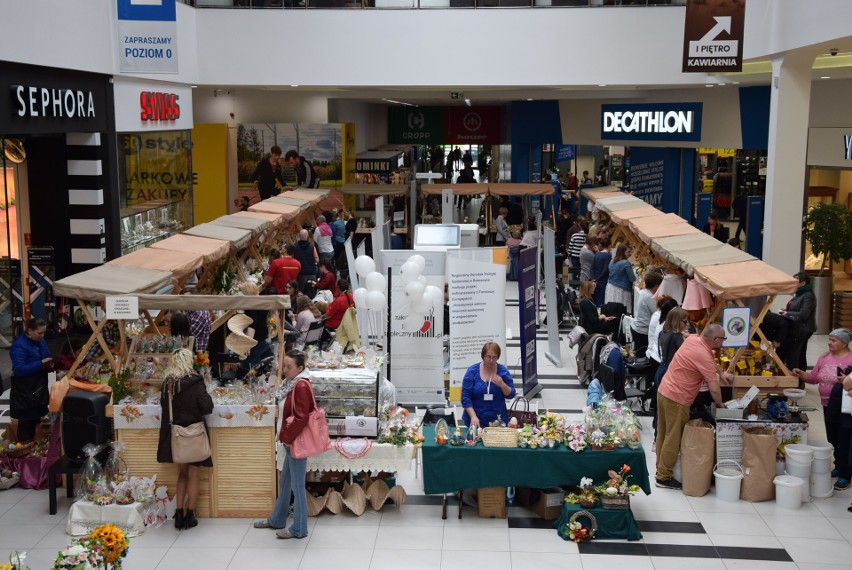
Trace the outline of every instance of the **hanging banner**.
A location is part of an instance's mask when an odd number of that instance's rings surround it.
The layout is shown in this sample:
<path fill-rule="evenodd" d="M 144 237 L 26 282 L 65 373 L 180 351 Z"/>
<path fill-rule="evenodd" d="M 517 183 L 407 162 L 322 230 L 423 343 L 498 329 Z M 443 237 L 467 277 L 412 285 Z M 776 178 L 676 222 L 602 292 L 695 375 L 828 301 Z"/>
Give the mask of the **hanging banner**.
<path fill-rule="evenodd" d="M 444 372 L 444 310 L 430 307 L 424 311 L 413 310 L 411 297 L 406 294 L 405 284 L 399 276 L 401 267 L 412 255 L 419 254 L 425 258 L 426 265 L 422 273 L 426 281 L 425 285 L 435 285 L 443 291 L 445 278 L 445 253 L 386 249 L 381 251 L 383 274 L 390 277 L 389 300 L 390 304 L 389 355 L 389 379 L 397 389 L 397 399 L 400 404 L 421 404 L 444 403 L 446 399 L 443 382 Z"/>
<path fill-rule="evenodd" d="M 685 15 L 685 22 L 682 73 L 742 72 L 745 1 L 731 2 L 724 0 L 687 0 Z"/>
<path fill-rule="evenodd" d="M 436 107 L 388 107 L 388 144 L 421 144 L 436 145 L 443 144 L 444 132 L 444 109 Z"/>
<path fill-rule="evenodd" d="M 178 73 L 178 58 L 176 12 L 175 0 L 118 0 L 118 56 L 120 73 Z"/>
<path fill-rule="evenodd" d="M 486 342 L 497 342 L 501 348 L 501 363 L 508 364 L 505 331 L 505 253 L 500 264 L 497 249 L 478 248 L 448 251 L 447 269 L 448 276 L 450 332 L 450 401 L 460 401 L 463 378 L 469 366 L 481 361 L 481 349 Z"/>
<path fill-rule="evenodd" d="M 558 163 L 563 162 L 574 160 L 575 154 L 575 145 L 556 144 L 555 147 L 554 158 L 554 162 Z"/>
<path fill-rule="evenodd" d="M 531 247 L 521 250 L 520 255 L 520 269 L 518 277 L 520 322 L 520 335 L 521 363 L 524 394 L 535 393 L 538 385 L 537 374 L 536 334 L 537 330 L 536 319 L 536 305 L 538 265 L 538 247 Z"/>
<path fill-rule="evenodd" d="M 736 348 L 748 346 L 751 335 L 750 327 L 751 311 L 751 307 L 735 307 L 731 308 L 724 308 L 722 312 L 722 325 L 724 329 L 726 337 L 722 345 L 724 348 Z"/>
<path fill-rule="evenodd" d="M 445 144 L 500 144 L 500 107 L 448 107 L 445 113 Z"/>

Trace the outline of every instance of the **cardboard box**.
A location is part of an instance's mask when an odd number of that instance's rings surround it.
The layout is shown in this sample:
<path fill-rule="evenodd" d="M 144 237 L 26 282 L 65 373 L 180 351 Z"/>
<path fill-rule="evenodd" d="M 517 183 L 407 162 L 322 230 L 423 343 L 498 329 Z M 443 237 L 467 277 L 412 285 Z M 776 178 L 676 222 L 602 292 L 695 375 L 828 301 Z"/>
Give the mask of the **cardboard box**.
<path fill-rule="evenodd" d="M 731 419 L 740 420 L 744 419 L 745 415 L 745 409 L 739 408 L 727 409 L 729 408 L 716 408 L 715 406 L 711 406 L 711 413 L 715 418 L 720 419 Z"/>
<path fill-rule="evenodd" d="M 492 488 L 486 488 L 478 489 L 478 497 L 477 495 L 479 518 L 507 518 L 506 503 L 506 487 L 494 487 Z"/>
<path fill-rule="evenodd" d="M 533 504 L 532 509 L 541 518 L 547 520 L 552 520 L 558 518 L 561 514 L 565 496 L 565 491 L 559 487 L 540 490 L 538 490 L 538 496 Z"/>

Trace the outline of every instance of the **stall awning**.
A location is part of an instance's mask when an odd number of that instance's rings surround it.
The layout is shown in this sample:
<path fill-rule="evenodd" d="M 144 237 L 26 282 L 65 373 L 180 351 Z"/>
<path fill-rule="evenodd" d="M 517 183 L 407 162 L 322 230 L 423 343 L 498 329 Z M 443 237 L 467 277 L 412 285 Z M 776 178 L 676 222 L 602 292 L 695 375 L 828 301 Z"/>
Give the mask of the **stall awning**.
<path fill-rule="evenodd" d="M 253 205 L 249 207 L 249 212 L 260 212 L 273 213 L 283 215 L 288 219 L 295 218 L 301 211 L 300 207 L 288 204 L 276 203 L 265 200 Z"/>
<path fill-rule="evenodd" d="M 410 185 L 404 184 L 345 184 L 338 189 L 344 194 L 357 195 L 396 195 L 410 192 Z"/>
<path fill-rule="evenodd" d="M 122 256 L 108 262 L 107 265 L 163 270 L 171 272 L 175 278 L 180 278 L 201 267 L 203 263 L 202 255 L 190 252 L 144 248 Z"/>
<path fill-rule="evenodd" d="M 675 236 L 655 239 L 651 244 L 652 250 L 670 263 L 683 269 L 692 278 L 695 266 L 709 266 L 743 262 L 757 259 L 748 253 L 721 242 L 710 235 L 703 233 Z"/>
<path fill-rule="evenodd" d="M 268 229 L 270 225 L 269 221 L 260 219 L 243 217 L 231 215 L 226 215 L 218 218 L 209 223 L 214 225 L 249 230 L 252 236 L 256 235 Z"/>
<path fill-rule="evenodd" d="M 326 198 L 330 195 L 331 191 L 330 189 L 326 189 L 318 188 L 320 189 L 308 188 L 297 187 L 293 189 L 285 192 L 282 195 L 286 195 L 292 192 L 298 192 L 305 195 L 310 195 L 313 199 L 322 200 Z"/>
<path fill-rule="evenodd" d="M 228 242 L 216 239 L 205 238 L 182 234 L 176 234 L 164 240 L 152 244 L 148 249 L 188 252 L 202 256 L 202 263 L 205 265 L 223 258 L 228 254 L 230 246 Z"/>
<path fill-rule="evenodd" d="M 661 215 L 650 217 L 631 218 L 628 224 L 631 231 L 638 235 L 639 232 L 646 228 L 664 225 L 671 225 L 686 224 L 686 221 L 682 218 L 672 213 L 666 213 Z M 673 236 L 678 234 L 669 234 Z"/>
<path fill-rule="evenodd" d="M 173 275 L 170 271 L 121 266 L 106 264 L 59 280 L 54 283 L 54 293 L 59 296 L 90 301 L 102 301 L 105 295 L 121 295 L 130 294 L 153 293 L 171 284 Z"/>
<path fill-rule="evenodd" d="M 616 195 L 628 195 L 616 186 L 607 186 L 603 187 L 597 186 L 596 187 L 581 189 L 580 191 L 582 196 L 594 202 L 600 199 L 612 197 Z"/>
<path fill-rule="evenodd" d="M 275 310 L 282 310 L 291 308 L 289 295 L 271 295 L 253 296 L 233 295 L 229 296 L 221 295 L 156 295 L 144 294 L 138 296 L 140 309 L 158 309 L 167 310 L 171 309 L 188 310 L 254 310 L 258 309 Z"/>
<path fill-rule="evenodd" d="M 286 195 L 280 195 L 268 199 L 267 202 L 290 205 L 298 207 L 301 210 L 306 210 L 310 208 L 312 204 L 312 201 L 298 198 L 287 197 Z"/>
<path fill-rule="evenodd" d="M 187 230 L 183 233 L 190 235 L 200 237 L 223 240 L 228 241 L 234 248 L 239 249 L 245 246 L 251 238 L 251 231 L 243 229 L 207 223 L 203 223 Z"/>
<path fill-rule="evenodd" d="M 685 235 L 697 233 L 702 233 L 697 228 L 684 222 L 678 224 L 656 225 L 640 228 L 636 233 L 643 242 L 647 244 L 652 243 L 652 240 L 663 237 Z M 647 218 L 655 220 L 661 217 Z"/>
<path fill-rule="evenodd" d="M 625 210 L 632 210 L 641 207 L 645 202 L 638 198 L 628 195 L 615 197 L 598 200 L 594 205 L 595 209 L 609 213 Z"/>
<path fill-rule="evenodd" d="M 612 212 L 610 216 L 613 222 L 623 226 L 629 226 L 630 220 L 634 219 L 655 217 L 664 215 L 664 213 L 656 208 L 646 204 L 645 206 L 626 210 L 621 210 L 616 212 Z"/>
<path fill-rule="evenodd" d="M 544 195 L 553 195 L 555 191 L 554 187 L 550 184 L 534 184 L 512 183 L 488 183 L 488 190 L 491 195 L 504 196 Z"/>
<path fill-rule="evenodd" d="M 310 189 L 297 188 L 293 190 L 280 193 L 281 196 L 308 200 L 314 203 L 318 203 L 329 195 L 329 191 L 319 191 L 322 193 L 316 193 Z"/>
<path fill-rule="evenodd" d="M 240 211 L 233 214 L 235 216 L 258 219 L 269 221 L 273 226 L 277 226 L 285 221 L 285 215 L 265 212 Z"/>
<path fill-rule="evenodd" d="M 794 278 L 760 260 L 753 260 L 744 262 L 710 266 L 697 266 L 694 270 L 694 278 L 719 298 L 726 299 L 739 299 L 756 296 L 783 294 L 790 294 L 795 292 L 798 286 L 798 281 Z"/>

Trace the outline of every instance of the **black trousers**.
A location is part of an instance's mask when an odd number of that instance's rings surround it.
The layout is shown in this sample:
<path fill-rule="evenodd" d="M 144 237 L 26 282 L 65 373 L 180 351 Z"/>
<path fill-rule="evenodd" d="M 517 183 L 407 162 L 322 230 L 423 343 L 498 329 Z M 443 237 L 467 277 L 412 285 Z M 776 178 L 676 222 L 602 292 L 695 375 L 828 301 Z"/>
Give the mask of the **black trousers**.
<path fill-rule="evenodd" d="M 40 419 L 18 419 L 17 436 L 19 442 L 26 442 L 32 440 L 34 437 L 36 428 L 40 421 Z"/>

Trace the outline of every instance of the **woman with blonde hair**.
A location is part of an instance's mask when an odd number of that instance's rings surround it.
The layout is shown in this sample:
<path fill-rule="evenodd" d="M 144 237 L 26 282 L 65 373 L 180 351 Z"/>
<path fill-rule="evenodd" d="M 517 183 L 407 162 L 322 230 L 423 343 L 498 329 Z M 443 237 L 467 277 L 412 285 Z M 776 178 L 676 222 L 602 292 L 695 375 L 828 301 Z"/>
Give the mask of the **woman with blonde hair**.
<path fill-rule="evenodd" d="M 173 353 L 164 371 L 164 380 L 161 390 L 161 421 L 157 457 L 158 463 L 174 463 L 171 442 L 171 425 L 186 426 L 203 421 L 203 416 L 212 413 L 214 405 L 203 380 L 193 369 L 194 356 L 188 349 L 179 349 Z M 202 461 L 178 464 L 178 478 L 175 493 L 175 499 L 177 508 L 174 519 L 176 529 L 189 529 L 198 525 L 195 511 L 200 489 L 200 467 L 213 467 L 212 456 Z"/>
<path fill-rule="evenodd" d="M 592 281 L 582 281 L 580 288 L 579 302 L 580 316 L 580 325 L 590 334 L 613 334 L 618 327 L 619 321 L 612 316 L 599 316 L 597 308 L 594 301 L 596 283 Z"/>

